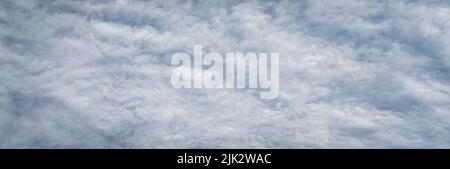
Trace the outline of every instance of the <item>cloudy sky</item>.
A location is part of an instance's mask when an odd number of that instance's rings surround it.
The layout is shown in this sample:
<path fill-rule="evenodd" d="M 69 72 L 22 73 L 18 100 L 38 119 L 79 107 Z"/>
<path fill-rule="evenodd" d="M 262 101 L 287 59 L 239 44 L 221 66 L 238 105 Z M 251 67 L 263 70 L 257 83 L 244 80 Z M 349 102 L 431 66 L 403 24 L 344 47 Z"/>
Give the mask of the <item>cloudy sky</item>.
<path fill-rule="evenodd" d="M 100 0 L 94 1 L 0 0 L 0 148 L 415 148 L 450 148 L 450 2 L 445 0 L 420 1 L 416 0 L 375 0 L 231 1 L 114 1 Z M 170 65 L 171 56 L 177 52 L 192 52 L 194 44 L 202 44 L 205 51 L 225 52 L 278 52 L 280 56 L 280 90 L 278 99 L 261 100 L 257 91 L 230 89 L 174 89 L 170 83 L 170 76 L 175 67 Z"/>

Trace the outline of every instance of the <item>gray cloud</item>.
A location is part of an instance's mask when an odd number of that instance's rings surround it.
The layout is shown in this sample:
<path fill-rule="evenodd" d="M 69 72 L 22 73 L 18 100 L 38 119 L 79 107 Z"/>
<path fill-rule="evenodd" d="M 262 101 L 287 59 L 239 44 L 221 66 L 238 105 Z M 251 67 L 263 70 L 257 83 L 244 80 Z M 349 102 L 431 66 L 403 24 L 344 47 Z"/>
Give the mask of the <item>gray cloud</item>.
<path fill-rule="evenodd" d="M 367 148 L 436 147 L 445 148 L 450 145 L 450 41 L 450 4 L 446 1 L 358 1 L 354 0 L 322 1 L 151 1 L 23 1 L 3 0 L 0 4 L 0 147 L 65 148 L 316 148 Z M 177 52 L 192 52 L 194 44 L 202 44 L 205 51 L 224 52 L 280 52 L 280 96 L 274 100 L 261 100 L 256 91 L 248 90 L 174 89 L 170 84 L 170 75 L 174 67 L 169 65 L 171 55 Z"/>

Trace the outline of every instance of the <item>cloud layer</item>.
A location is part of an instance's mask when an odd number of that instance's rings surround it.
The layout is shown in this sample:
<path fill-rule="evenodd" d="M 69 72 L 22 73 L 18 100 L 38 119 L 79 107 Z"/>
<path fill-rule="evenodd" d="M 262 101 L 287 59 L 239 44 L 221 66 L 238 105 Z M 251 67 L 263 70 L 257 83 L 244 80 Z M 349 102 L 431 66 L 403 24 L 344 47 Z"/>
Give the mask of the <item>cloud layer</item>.
<path fill-rule="evenodd" d="M 49 1 L 44 0 L 28 1 L 2 0 L 0 7 L 0 148 L 246 148 L 355 148 L 450 147 L 450 4 L 446 1 L 360 1 L 356 0 L 252 1 Z M 194 44 L 202 44 L 205 51 L 224 52 L 280 52 L 280 95 L 275 100 L 260 100 L 258 92 L 253 90 L 175 89 L 170 84 L 170 75 L 174 67 L 170 65 L 170 56 L 177 52 L 192 52 Z"/>

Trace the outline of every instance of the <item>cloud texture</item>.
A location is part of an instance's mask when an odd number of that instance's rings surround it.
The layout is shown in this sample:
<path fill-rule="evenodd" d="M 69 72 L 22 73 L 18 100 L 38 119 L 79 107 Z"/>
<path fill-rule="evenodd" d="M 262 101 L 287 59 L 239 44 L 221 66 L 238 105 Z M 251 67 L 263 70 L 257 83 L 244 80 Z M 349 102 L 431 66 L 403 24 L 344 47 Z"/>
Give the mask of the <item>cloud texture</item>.
<path fill-rule="evenodd" d="M 371 1 L 350 0 L 256 1 L 93 1 L 1 0 L 0 5 L 0 147 L 5 148 L 259 148 L 357 148 L 450 147 L 450 3 L 446 1 L 385 0 Z M 175 89 L 170 84 L 170 75 L 175 67 L 170 66 L 170 57 L 177 52 L 192 52 L 195 44 L 203 44 L 204 51 L 225 52 L 280 52 L 280 95 L 275 100 L 260 100 L 258 91 L 221 89 Z"/>

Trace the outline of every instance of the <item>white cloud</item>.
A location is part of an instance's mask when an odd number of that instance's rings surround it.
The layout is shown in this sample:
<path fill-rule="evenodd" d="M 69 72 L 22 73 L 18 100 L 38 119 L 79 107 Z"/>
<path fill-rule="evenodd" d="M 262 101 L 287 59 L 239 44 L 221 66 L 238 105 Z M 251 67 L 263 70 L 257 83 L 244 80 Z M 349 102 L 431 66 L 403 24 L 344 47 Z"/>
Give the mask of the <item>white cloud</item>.
<path fill-rule="evenodd" d="M 126 147 L 149 148 L 182 148 L 205 147 L 241 148 L 366 147 L 448 147 L 450 131 L 450 102 L 449 73 L 450 59 L 449 31 L 450 9 L 448 3 L 436 1 L 430 3 L 406 1 L 316 1 L 169 1 L 141 2 L 137 1 L 2 1 L 0 7 L 0 147 Z M 274 100 L 259 100 L 258 92 L 250 90 L 176 89 L 170 85 L 170 73 L 175 68 L 169 65 L 171 55 L 177 52 L 192 52 L 194 44 L 202 44 L 205 51 L 224 52 L 280 52 L 280 96 Z"/>

